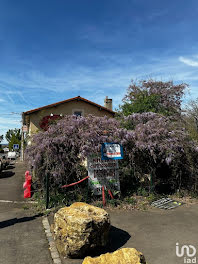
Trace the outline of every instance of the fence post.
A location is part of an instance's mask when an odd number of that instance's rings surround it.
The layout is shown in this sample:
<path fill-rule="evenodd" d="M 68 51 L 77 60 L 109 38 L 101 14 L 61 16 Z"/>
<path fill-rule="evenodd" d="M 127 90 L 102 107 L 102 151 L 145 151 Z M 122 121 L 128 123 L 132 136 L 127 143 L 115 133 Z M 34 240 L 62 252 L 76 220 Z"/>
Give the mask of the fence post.
<path fill-rule="evenodd" d="M 46 209 L 48 209 L 49 205 L 49 173 L 46 173 Z"/>

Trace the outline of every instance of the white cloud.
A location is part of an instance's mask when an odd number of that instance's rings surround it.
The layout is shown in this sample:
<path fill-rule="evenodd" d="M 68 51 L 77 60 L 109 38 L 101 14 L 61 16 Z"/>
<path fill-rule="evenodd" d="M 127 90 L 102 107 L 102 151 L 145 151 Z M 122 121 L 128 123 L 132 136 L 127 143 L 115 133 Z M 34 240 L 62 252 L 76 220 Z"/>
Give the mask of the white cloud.
<path fill-rule="evenodd" d="M 21 123 L 19 122 L 22 120 L 18 119 L 18 117 L 15 119 L 10 119 L 6 117 L 0 117 L 0 124 L 3 124 L 6 128 L 7 124 L 8 126 L 12 125 L 15 126 Z"/>
<path fill-rule="evenodd" d="M 179 61 L 180 61 L 187 65 L 194 67 L 198 67 L 198 61 L 193 60 L 186 58 L 185 58 L 181 56 L 179 57 Z"/>
<path fill-rule="evenodd" d="M 172 79 L 175 82 L 185 82 L 191 85 L 193 84 L 192 88 L 190 87 L 198 97 L 198 90 L 196 90 L 196 83 L 198 80 L 197 68 L 194 66 L 198 66 L 198 61 L 189 60 L 184 57 L 179 57 L 179 62 L 177 57 L 165 55 L 163 56 L 152 56 L 152 54 L 120 54 L 108 55 L 98 52 L 89 54 L 89 57 L 93 57 L 97 58 L 98 64 L 94 67 L 88 66 L 81 64 L 76 65 L 67 63 L 58 67 L 54 73 L 49 73 L 31 69 L 27 67 L 21 74 L 0 73 L 0 91 L 4 98 L 9 102 L 8 106 L 10 108 L 2 111 L 13 112 L 11 111 L 22 112 L 24 108 L 27 110 L 37 107 L 37 100 L 42 92 L 46 95 L 46 99 L 51 98 L 47 95 L 55 91 L 52 103 L 58 101 L 56 95 L 63 96 L 62 100 L 75 96 L 80 95 L 99 104 L 103 105 L 105 96 L 107 95 L 112 98 L 114 107 L 116 107 L 121 104 L 121 100 L 126 92 L 126 90 L 130 84 L 131 79 L 138 80 L 149 78 L 165 81 Z M 44 97 L 41 103 L 43 105 L 48 104 Z M 194 67 L 187 67 L 191 63 Z M 15 106 L 15 110 L 11 109 L 12 106 Z M 33 98 L 30 102 L 29 97 Z"/>

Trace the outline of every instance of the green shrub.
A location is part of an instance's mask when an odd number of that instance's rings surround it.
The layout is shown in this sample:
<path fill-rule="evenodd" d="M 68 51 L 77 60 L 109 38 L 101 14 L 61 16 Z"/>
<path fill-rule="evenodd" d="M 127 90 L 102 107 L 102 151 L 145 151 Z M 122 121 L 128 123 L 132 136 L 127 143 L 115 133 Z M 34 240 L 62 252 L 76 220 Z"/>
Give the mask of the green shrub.
<path fill-rule="evenodd" d="M 194 191 L 190 193 L 190 195 L 193 199 L 194 198 L 198 199 L 198 191 Z"/>
<path fill-rule="evenodd" d="M 149 193 L 145 188 L 140 187 L 139 189 L 138 187 L 137 194 L 138 195 L 146 197 L 150 194 Z"/>
<path fill-rule="evenodd" d="M 133 197 L 128 197 L 123 200 L 129 204 L 133 205 L 137 204 L 137 202 L 135 198 Z"/>

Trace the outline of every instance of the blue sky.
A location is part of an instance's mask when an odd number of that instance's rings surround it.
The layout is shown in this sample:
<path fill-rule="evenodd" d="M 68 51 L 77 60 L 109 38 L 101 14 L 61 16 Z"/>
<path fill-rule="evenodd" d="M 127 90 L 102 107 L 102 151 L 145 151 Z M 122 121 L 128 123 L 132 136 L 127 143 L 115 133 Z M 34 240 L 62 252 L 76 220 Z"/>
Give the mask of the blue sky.
<path fill-rule="evenodd" d="M 119 105 L 132 79 L 153 78 L 159 80 L 172 80 L 176 83 L 184 82 L 190 85 L 185 101 L 198 98 L 198 36 L 197 32 L 198 24 L 198 0 L 168 0 L 164 1 L 154 0 L 74 0 L 0 0 L 0 134 L 4 134 L 10 128 L 20 127 L 20 113 L 34 108 L 66 99 L 79 95 L 102 105 L 106 95 L 113 99 L 114 108 Z"/>

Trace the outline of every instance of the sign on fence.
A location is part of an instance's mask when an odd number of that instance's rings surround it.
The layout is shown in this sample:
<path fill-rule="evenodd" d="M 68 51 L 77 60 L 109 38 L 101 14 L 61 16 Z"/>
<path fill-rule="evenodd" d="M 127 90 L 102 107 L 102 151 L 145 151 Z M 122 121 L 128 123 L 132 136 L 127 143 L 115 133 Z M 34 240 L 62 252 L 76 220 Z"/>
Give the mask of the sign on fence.
<path fill-rule="evenodd" d="M 98 156 L 90 156 L 87 161 L 88 172 L 89 178 L 88 180 L 89 186 L 92 190 L 95 195 L 101 195 L 102 193 L 102 186 L 109 190 L 115 190 L 120 191 L 120 186 L 118 168 L 118 161 L 116 160 L 103 160 Z"/>
<path fill-rule="evenodd" d="M 111 159 L 114 160 L 123 159 L 123 148 L 120 144 L 116 143 L 103 143 L 102 145 L 101 152 L 102 156 L 102 160 L 107 160 Z"/>

